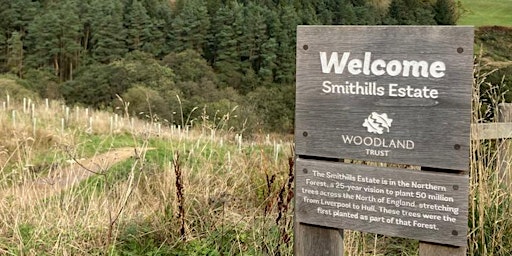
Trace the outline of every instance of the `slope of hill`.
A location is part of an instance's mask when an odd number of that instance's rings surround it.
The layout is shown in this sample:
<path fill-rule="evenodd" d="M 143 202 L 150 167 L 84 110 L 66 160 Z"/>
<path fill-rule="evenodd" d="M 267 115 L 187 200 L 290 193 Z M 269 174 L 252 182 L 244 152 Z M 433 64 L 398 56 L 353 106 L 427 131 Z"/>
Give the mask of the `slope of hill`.
<path fill-rule="evenodd" d="M 461 0 L 464 12 L 458 22 L 459 25 L 490 26 L 498 25 L 505 26 L 512 26 L 512 0 Z"/>

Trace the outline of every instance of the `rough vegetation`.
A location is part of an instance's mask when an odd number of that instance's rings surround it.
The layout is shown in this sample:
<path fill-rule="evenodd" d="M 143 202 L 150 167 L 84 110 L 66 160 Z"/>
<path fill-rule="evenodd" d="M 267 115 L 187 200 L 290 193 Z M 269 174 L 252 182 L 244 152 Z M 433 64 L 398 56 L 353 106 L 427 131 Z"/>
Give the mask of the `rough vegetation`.
<path fill-rule="evenodd" d="M 295 62 L 295 26 L 301 24 L 453 24 L 460 13 L 454 1 L 371 0 L 316 1 L 122 0 L 40 0 L 0 0 L 0 113 L 0 255 L 293 255 L 293 138 L 282 134 L 293 130 Z M 511 193 L 500 173 L 496 157 L 503 149 L 503 140 L 483 140 L 472 142 L 468 255 L 508 255 L 512 249 Z M 476 32 L 477 63 L 475 73 L 473 122 L 493 122 L 498 103 L 512 100 L 510 92 L 511 30 L 505 27 L 481 27 Z M 418 241 L 345 231 L 346 255 L 418 255 Z M 100 158 L 127 146 L 130 158 L 104 166 Z M 46 190 L 56 180 L 70 182 L 60 189 Z M 27 186 L 38 194 L 20 194 Z M 62 177 L 82 177 L 73 181 Z"/>
<path fill-rule="evenodd" d="M 130 101 L 129 111 L 143 117 L 156 115 L 169 124 L 195 124 L 205 112 L 212 116 L 216 112 L 230 111 L 228 127 L 246 133 L 261 131 L 290 132 L 293 128 L 296 26 L 312 24 L 339 25 L 363 24 L 372 25 L 422 25 L 451 24 L 455 22 L 453 4 L 451 0 L 425 1 L 395 0 L 385 1 L 344 0 L 340 1 L 320 0 L 311 1 L 297 0 L 286 1 L 154 0 L 60 0 L 54 1 L 0 0 L 0 73 L 10 73 L 23 80 L 24 87 L 36 92 L 43 98 L 64 99 L 67 104 L 87 106 L 97 109 L 115 109 L 117 94 Z"/>

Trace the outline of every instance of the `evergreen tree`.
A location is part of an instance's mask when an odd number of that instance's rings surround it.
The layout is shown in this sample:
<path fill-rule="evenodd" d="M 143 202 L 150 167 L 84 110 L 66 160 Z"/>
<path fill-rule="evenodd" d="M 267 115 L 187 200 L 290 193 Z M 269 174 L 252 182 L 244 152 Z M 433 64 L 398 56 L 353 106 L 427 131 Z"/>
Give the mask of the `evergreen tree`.
<path fill-rule="evenodd" d="M 274 81 L 280 83 L 293 83 L 295 80 L 295 64 L 296 32 L 296 28 L 299 23 L 300 25 L 300 19 L 296 9 L 292 6 L 284 6 L 279 9 L 278 17 L 279 15 L 279 25 L 272 36 L 277 40 L 278 45 L 276 51 L 276 67 L 274 72 L 275 76 Z"/>
<path fill-rule="evenodd" d="M 239 46 L 241 66 L 240 67 L 245 80 L 239 89 L 244 93 L 250 92 L 257 83 L 254 79 L 249 79 L 259 75 L 260 71 L 264 66 L 266 64 L 272 65 L 272 59 L 275 59 L 274 49 L 276 45 L 275 39 L 270 39 L 268 35 L 266 22 L 264 14 L 266 10 L 259 5 L 250 3 L 249 5 L 244 8 L 244 19 L 240 20 L 243 23 L 239 24 L 242 29 L 241 33 L 237 37 Z M 270 63 L 264 63 L 267 57 Z M 271 73 L 272 67 L 268 67 Z"/>
<path fill-rule="evenodd" d="M 59 17 L 61 31 L 59 37 L 60 51 L 59 60 L 61 72 L 59 77 L 63 80 L 71 79 L 75 68 L 78 66 L 80 56 L 82 31 L 81 30 L 83 26 L 79 18 L 76 0 L 68 0 L 68 1 L 60 5 L 58 18 Z"/>
<path fill-rule="evenodd" d="M 18 32 L 22 39 L 25 37 L 28 27 L 38 12 L 40 7 L 38 2 L 34 2 L 30 0 L 18 0 L 14 1 L 10 0 L 0 0 L 0 72 L 4 72 L 11 71 L 7 68 L 8 54 L 8 45 L 7 41 L 11 38 L 13 32 Z"/>
<path fill-rule="evenodd" d="M 191 0 L 185 2 L 183 8 L 176 17 L 173 22 L 172 27 L 173 28 L 172 33 L 175 45 L 174 46 L 174 51 L 179 52 L 188 49 L 192 49 L 198 52 L 202 53 L 206 47 L 207 39 L 207 35 L 210 24 L 206 6 L 202 0 Z"/>
<path fill-rule="evenodd" d="M 144 0 L 144 6 L 146 9 L 151 22 L 149 31 L 150 35 L 149 40 L 143 50 L 150 52 L 155 56 L 162 57 L 171 52 L 172 22 L 172 12 L 170 2 L 165 0 Z"/>
<path fill-rule="evenodd" d="M 7 42 L 8 44 L 8 52 L 7 67 L 12 73 L 18 75 L 22 79 L 23 69 L 23 62 L 24 54 L 23 43 L 21 39 L 21 34 L 16 31 L 12 33 L 12 35 Z"/>
<path fill-rule="evenodd" d="M 225 4 L 223 0 L 207 0 L 206 7 L 207 5 L 207 10 L 211 18 L 213 18 L 216 14 L 217 10 L 221 8 Z"/>
<path fill-rule="evenodd" d="M 217 74 L 221 84 L 225 87 L 231 87 L 235 88 L 239 87 L 242 82 L 243 75 L 240 71 L 240 60 L 241 60 L 237 37 L 242 33 L 243 15 L 243 6 L 235 2 L 227 6 L 222 7 L 217 11 L 217 15 L 213 18 L 211 34 L 212 36 L 209 42 L 209 47 L 211 54 L 210 61 Z"/>
<path fill-rule="evenodd" d="M 39 2 L 30 0 L 18 0 L 14 1 L 10 0 L 0 0 L 0 26 L 6 29 L 10 33 L 14 31 L 18 31 L 23 38 L 27 30 L 29 25 L 36 16 L 40 9 Z"/>
<path fill-rule="evenodd" d="M 367 4 L 369 5 L 361 6 L 356 6 L 353 8 L 355 17 L 356 17 L 356 24 L 361 25 L 378 25 L 382 24 L 382 13 L 375 7 L 371 4 Z"/>
<path fill-rule="evenodd" d="M 145 7 L 137 0 L 133 0 L 128 8 L 125 27 L 127 28 L 127 45 L 130 50 L 138 50 L 145 49 L 149 48 L 150 39 L 151 35 L 151 23 L 150 18 L 147 14 Z"/>
<path fill-rule="evenodd" d="M 456 8 L 455 4 L 453 0 L 438 0 L 435 2 L 434 9 L 435 15 L 434 17 L 438 25 L 455 25 L 457 20 L 456 13 Z"/>
<path fill-rule="evenodd" d="M 81 1 L 77 1 L 77 6 L 76 6 L 81 24 L 81 29 L 82 33 L 80 42 L 81 48 L 79 52 L 78 59 L 77 68 L 79 67 L 81 62 L 88 59 L 89 56 L 87 55 L 90 51 L 90 46 L 92 29 L 92 25 L 95 18 L 94 10 L 91 4 L 91 0 L 83 0 Z"/>
<path fill-rule="evenodd" d="M 340 2 L 338 6 L 338 10 L 335 14 L 336 18 L 335 18 L 333 23 L 336 24 L 352 25 L 356 24 L 357 18 L 352 5 L 349 0 L 345 0 L 345 1 Z"/>
<path fill-rule="evenodd" d="M 294 4 L 300 18 L 300 24 L 309 25 L 327 25 L 321 22 L 321 20 L 317 14 L 316 10 L 312 3 L 312 2 L 305 0 L 297 0 Z"/>
<path fill-rule="evenodd" d="M 429 2 L 425 2 L 414 0 L 392 0 L 390 4 L 389 10 L 387 15 L 385 18 L 384 23 L 390 25 L 432 25 L 436 24 L 434 19 L 434 15 L 432 7 Z"/>
<path fill-rule="evenodd" d="M 8 49 L 7 45 L 8 45 L 6 36 L 5 35 L 7 34 L 5 30 L 1 27 L 0 28 L 0 72 L 5 72 L 8 70 L 6 66 L 6 64 L 8 57 L 7 58 Z"/>
<path fill-rule="evenodd" d="M 52 5 L 44 14 L 36 17 L 29 27 L 28 42 L 30 50 L 27 60 L 27 65 L 37 68 L 50 66 L 53 70 L 55 75 L 59 77 L 61 82 L 72 77 L 73 68 L 76 67 L 78 53 L 80 50 L 80 35 L 81 24 L 78 18 L 76 6 L 72 0 L 61 5 Z"/>
<path fill-rule="evenodd" d="M 126 31 L 123 25 L 123 5 L 120 0 L 106 1 L 100 0 L 96 0 L 90 5 L 94 7 L 95 16 L 92 25 L 91 44 L 92 42 L 91 48 L 92 58 L 101 63 L 108 63 L 123 58 L 125 54 L 128 50 L 126 46 Z"/>

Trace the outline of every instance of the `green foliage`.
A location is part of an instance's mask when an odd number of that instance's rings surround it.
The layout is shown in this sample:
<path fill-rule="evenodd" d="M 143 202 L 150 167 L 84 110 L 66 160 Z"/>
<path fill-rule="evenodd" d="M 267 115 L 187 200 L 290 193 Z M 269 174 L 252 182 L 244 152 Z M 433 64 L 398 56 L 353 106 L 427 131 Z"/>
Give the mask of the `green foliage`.
<path fill-rule="evenodd" d="M 214 61 L 212 64 L 217 74 L 222 86 L 226 87 L 229 86 L 235 88 L 239 87 L 242 81 L 243 74 L 239 71 L 240 54 L 238 50 L 238 42 L 237 37 L 240 32 L 241 34 L 240 25 L 243 17 L 242 12 L 242 6 L 235 2 L 235 3 L 222 7 L 217 11 L 217 15 L 212 19 L 212 38 L 210 42 L 209 52 L 211 56 L 210 59 Z"/>
<path fill-rule="evenodd" d="M 4 53 L 7 52 L 7 40 L 5 36 L 5 32 L 0 26 L 0 53 Z M 0 72 L 5 72 L 9 71 L 6 64 L 7 60 L 7 55 L 5 54 L 0 54 Z"/>
<path fill-rule="evenodd" d="M 111 63 L 111 65 L 115 67 L 120 68 L 124 71 L 124 80 L 131 85 L 139 84 L 143 84 L 147 87 L 157 90 L 163 96 L 170 96 L 175 97 L 175 94 L 170 92 L 175 86 L 175 74 L 170 68 L 163 66 L 158 61 L 154 59 L 149 54 L 142 52 L 136 51 L 128 54 L 125 59 Z"/>
<path fill-rule="evenodd" d="M 388 11 L 384 5 L 375 1 L 353 0 L 226 1 L 220 0 L 180 0 L 176 1 L 160 0 L 68 0 L 42 1 L 20 0 L 16 1 L 0 0 L 0 72 L 9 72 L 28 80 L 27 87 L 37 91 L 41 97 L 57 98 L 64 97 L 67 103 L 88 105 L 96 108 L 116 106 L 117 95 L 123 95 L 134 101 L 133 111 L 147 112 L 143 95 L 155 95 L 152 109 L 160 117 L 177 123 L 196 123 L 218 114 L 217 109 L 238 116 L 245 115 L 237 120 L 231 118 L 228 127 L 238 127 L 246 131 L 248 124 L 261 124 L 257 129 L 287 131 L 293 127 L 293 113 L 284 109 L 292 109 L 293 93 L 282 94 L 278 87 L 288 88 L 295 80 L 296 25 L 362 24 L 366 25 L 385 24 L 445 24 L 452 11 L 449 0 L 430 1 L 392 0 Z M 241 97 L 249 95 L 259 101 L 255 104 Z M 275 101 L 286 102 L 282 107 Z"/>
<path fill-rule="evenodd" d="M 129 89 L 135 86 L 140 86 L 149 88 L 156 92 L 161 97 L 167 101 L 171 100 L 181 93 L 174 87 L 174 73 L 169 68 L 162 66 L 155 60 L 146 54 L 141 52 L 133 52 L 124 59 L 107 65 L 99 64 L 91 65 L 81 68 L 77 73 L 75 79 L 62 84 L 61 91 L 68 103 L 73 104 L 80 103 L 92 106 L 98 108 L 110 106 L 117 100 L 117 95 L 122 95 Z M 178 107 L 174 104 L 174 108 L 158 113 L 169 117 L 169 111 L 175 111 Z"/>
<path fill-rule="evenodd" d="M 150 34 L 151 22 L 146 10 L 142 4 L 137 0 L 133 0 L 128 8 L 125 27 L 127 27 L 127 44 L 129 50 L 137 50 L 147 49 L 151 46 L 149 45 L 151 36 Z"/>
<path fill-rule="evenodd" d="M 77 39 L 80 35 L 80 21 L 77 16 L 78 11 L 76 8 L 74 1 L 68 1 L 63 4 L 57 5 L 51 5 L 48 11 L 39 16 L 35 17 L 33 22 L 29 25 L 28 44 L 30 48 L 27 62 L 30 67 L 37 68 L 51 66 L 55 74 L 63 81 L 72 77 L 73 67 L 76 67 L 78 61 L 76 58 L 77 54 L 80 49 L 80 45 Z"/>
<path fill-rule="evenodd" d="M 168 120 L 172 123 L 174 122 L 174 117 L 173 113 L 177 111 L 179 106 L 170 106 L 170 102 L 166 102 L 166 100 L 160 96 L 159 92 L 155 90 L 137 85 L 132 87 L 122 94 L 121 97 L 123 101 L 128 103 L 128 113 L 133 116 L 143 119 L 150 119 L 156 116 Z M 118 108 L 123 109 L 123 105 L 118 105 Z"/>
<path fill-rule="evenodd" d="M 120 0 L 112 1 L 94 0 L 91 5 L 93 14 L 93 17 L 91 27 L 91 44 L 90 49 L 92 59 L 101 63 L 105 64 L 122 59 L 127 51 L 128 51 L 126 41 L 126 30 L 123 23 L 123 5 Z"/>
<path fill-rule="evenodd" d="M 126 74 L 126 70 L 120 67 L 113 65 L 96 64 L 83 67 L 77 71 L 75 79 L 64 83 L 61 87 L 60 90 L 65 99 L 68 104 L 75 104 L 80 103 L 97 108 L 107 107 L 115 100 L 117 99 L 116 95 L 124 93 L 130 86 L 129 82 L 125 80 Z"/>
<path fill-rule="evenodd" d="M 293 119 L 295 102 L 294 95 L 295 88 L 292 86 L 278 85 L 280 86 L 273 86 L 269 88 L 263 87 L 258 87 L 255 91 L 250 93 L 248 97 L 252 103 L 258 117 L 260 117 L 261 123 L 260 122 L 261 127 L 269 130 L 283 132 L 291 132 L 293 129 Z"/>
<path fill-rule="evenodd" d="M 196 51 L 192 49 L 188 49 L 182 52 L 174 52 L 169 54 L 162 59 L 162 64 L 170 68 L 176 75 L 176 81 L 177 83 L 190 81 L 193 82 L 198 82 L 207 81 L 214 82 L 216 78 L 213 69 L 208 64 L 204 58 Z"/>
<path fill-rule="evenodd" d="M 55 99 L 53 100 L 61 99 L 60 85 L 58 77 L 54 75 L 51 71 L 44 69 L 29 69 L 24 73 L 24 78 L 27 83 L 27 88 L 39 94 L 40 97 L 42 98 Z"/>
<path fill-rule="evenodd" d="M 0 27 L 5 29 L 4 37 L 9 38 L 9 34 L 15 31 L 19 32 L 23 36 L 27 31 L 29 25 L 37 15 L 40 9 L 40 5 L 38 1 L 24 0 L 19 0 L 15 1 L 9 0 L 0 0 Z"/>
<path fill-rule="evenodd" d="M 12 73 L 22 77 L 23 59 L 24 51 L 20 33 L 19 34 L 16 30 L 7 41 L 7 49 L 9 53 L 7 57 L 7 69 Z"/>
<path fill-rule="evenodd" d="M 185 2 L 183 7 L 172 23 L 173 29 L 172 33 L 174 41 L 174 51 L 180 52 L 186 49 L 192 49 L 199 52 L 203 52 L 204 47 L 206 46 L 207 38 L 207 33 L 209 28 L 210 22 L 206 6 L 202 0 L 190 0 Z"/>
<path fill-rule="evenodd" d="M 275 82 L 284 84 L 293 83 L 295 80 L 295 51 L 296 41 L 295 37 L 289 36 L 294 34 L 296 28 L 300 23 L 300 19 L 299 14 L 293 6 L 283 6 L 279 8 L 278 16 L 278 20 L 275 21 L 271 31 L 271 37 L 275 38 L 278 44 L 276 51 L 276 58 L 275 63 L 276 65 L 273 71 L 275 78 Z"/>
<path fill-rule="evenodd" d="M 434 18 L 433 8 L 429 2 L 420 1 L 414 0 L 392 0 L 389 7 L 388 13 L 384 20 L 384 24 L 395 25 L 436 25 Z"/>
<path fill-rule="evenodd" d="M 37 94 L 30 90 L 26 88 L 20 83 L 18 82 L 18 78 L 16 77 L 6 75 L 2 75 L 1 77 L 0 75 L 0 96 L 1 94 L 3 98 L 7 95 L 9 95 L 11 99 L 22 100 L 20 99 L 27 98 L 35 99 L 37 98 Z"/>
<path fill-rule="evenodd" d="M 437 0 L 434 6 L 435 15 L 434 17 L 438 25 L 455 25 L 457 21 L 457 16 L 456 3 L 452 0 Z"/>

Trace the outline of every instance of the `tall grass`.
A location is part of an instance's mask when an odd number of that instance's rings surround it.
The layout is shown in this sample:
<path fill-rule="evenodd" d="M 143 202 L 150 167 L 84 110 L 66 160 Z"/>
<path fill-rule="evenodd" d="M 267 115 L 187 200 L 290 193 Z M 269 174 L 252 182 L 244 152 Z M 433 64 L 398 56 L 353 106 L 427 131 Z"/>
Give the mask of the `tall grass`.
<path fill-rule="evenodd" d="M 512 251 L 512 238 L 510 234 L 512 230 L 512 209 L 511 205 L 512 199 L 512 184 L 510 178 L 510 163 L 500 164 L 500 157 L 510 158 L 509 139 L 497 140 L 472 140 L 470 179 L 470 207 L 469 222 L 470 232 L 468 240 L 468 251 L 470 255 L 509 255 Z M 480 102 L 481 87 L 488 88 L 494 88 L 502 85 L 492 85 L 487 82 L 486 78 L 490 71 L 481 70 L 482 65 L 477 65 L 475 72 L 473 106 L 473 122 L 495 122 L 499 120 L 485 120 L 484 117 L 489 116 L 498 117 L 499 104 L 504 102 L 502 95 L 497 95 L 492 89 L 485 92 L 490 100 L 484 103 Z M 495 112 L 489 115 L 489 111 Z"/>
<path fill-rule="evenodd" d="M 4 146 L 0 186 L 0 255 L 115 255 L 120 254 L 143 255 L 231 255 L 235 254 L 258 255 L 264 254 L 291 255 L 292 184 L 290 160 L 292 152 L 291 143 L 272 136 L 245 142 L 241 135 L 210 129 L 205 123 L 202 130 L 160 126 L 150 122 L 118 120 L 117 125 L 112 125 L 113 114 L 87 111 L 94 121 L 92 127 L 88 119 L 55 101 L 48 108 L 38 107 L 35 115 L 23 110 L 21 102 L 11 102 L 10 106 L 0 110 L 2 134 L 10 134 Z M 77 169 L 89 169 L 90 176 L 73 186 L 29 198 L 21 196 L 28 188 L 35 193 L 43 191 L 39 187 L 55 185 L 45 182 L 52 174 L 68 172 L 80 176 Z M 132 158 L 103 168 L 98 164 L 82 165 L 88 159 L 109 151 L 115 152 L 118 147 L 134 147 Z M 21 112 L 13 123 L 10 112 Z M 56 168 L 33 168 L 55 164 Z M 41 186 L 30 186 L 36 181 L 42 181 Z M 46 137 L 50 137 L 42 143 L 33 143 Z M 33 115 L 39 121 L 33 126 Z"/>
<path fill-rule="evenodd" d="M 122 114 L 117 115 L 111 113 L 66 107 L 60 102 L 35 101 L 34 112 L 19 100 L 0 110 L 0 197 L 0 255 L 292 255 L 293 241 L 293 146 L 291 138 L 271 135 L 253 135 L 250 140 L 227 129 L 221 130 L 204 120 L 197 128 L 168 127 L 155 121 L 141 121 Z M 512 250 L 512 228 L 511 191 L 500 175 L 501 165 L 496 164 L 504 143 L 497 140 L 473 141 L 471 149 L 468 255 L 508 255 Z M 418 255 L 418 241 L 346 230 L 345 239 L 345 255 Z M 485 108 L 480 101 L 480 87 L 486 83 L 483 71 L 475 70 L 473 123 L 482 122 L 487 111 L 494 111 L 502 99 L 496 94 Z M 40 187 L 53 186 L 45 181 L 63 173 L 82 177 L 78 182 L 58 190 L 45 190 Z M 111 165 L 101 165 L 102 157 L 110 157 L 113 162 L 123 151 L 117 149 L 130 147 L 130 157 Z M 30 197 L 22 196 L 29 189 L 38 195 Z M 87 176 L 79 176 L 85 169 L 90 169 Z"/>

